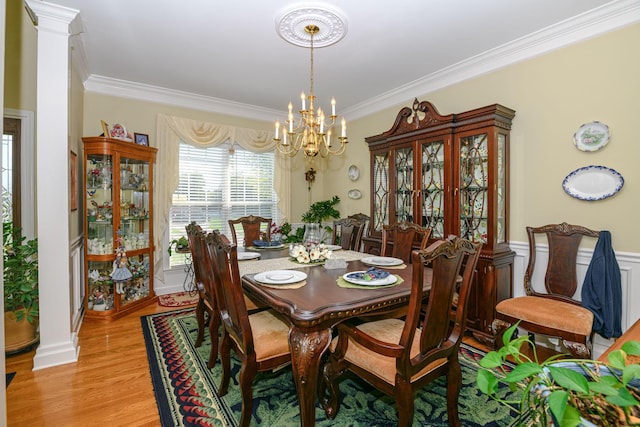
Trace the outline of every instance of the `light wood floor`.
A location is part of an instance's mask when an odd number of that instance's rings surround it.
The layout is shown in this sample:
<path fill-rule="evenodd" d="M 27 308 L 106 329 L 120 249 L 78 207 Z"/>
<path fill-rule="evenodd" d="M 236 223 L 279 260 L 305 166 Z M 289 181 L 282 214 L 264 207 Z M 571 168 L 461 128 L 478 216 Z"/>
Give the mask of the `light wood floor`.
<path fill-rule="evenodd" d="M 6 357 L 6 372 L 17 372 L 7 390 L 7 412 L 8 426 L 53 426 L 60 427 L 83 426 L 159 426 L 160 422 L 152 385 L 141 326 L 140 316 L 174 309 L 152 304 L 110 323 L 101 323 L 85 320 L 79 334 L 80 353 L 78 362 L 36 371 L 32 370 L 35 351 Z"/>
<path fill-rule="evenodd" d="M 78 363 L 32 371 L 35 350 L 6 358 L 6 372 L 17 372 L 7 390 L 7 408 L 8 426 L 53 426 L 57 427 L 88 426 L 110 427 L 117 426 L 159 426 L 160 422 L 149 371 L 145 346 L 141 328 L 140 316 L 160 312 L 174 310 L 156 305 L 150 305 L 110 323 L 100 323 L 84 320 L 79 336 L 80 354 Z M 473 339 L 465 338 L 465 342 L 478 347 L 483 347 Z"/>

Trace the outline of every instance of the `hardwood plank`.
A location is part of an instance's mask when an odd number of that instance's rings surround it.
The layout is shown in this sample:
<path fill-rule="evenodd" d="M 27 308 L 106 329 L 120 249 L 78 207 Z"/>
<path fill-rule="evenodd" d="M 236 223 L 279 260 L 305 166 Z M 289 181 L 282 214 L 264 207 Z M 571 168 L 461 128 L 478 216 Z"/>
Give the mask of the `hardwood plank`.
<path fill-rule="evenodd" d="M 103 323 L 85 319 L 78 337 L 80 352 L 78 362 L 32 372 L 34 351 L 6 357 L 6 372 L 17 372 L 7 390 L 7 420 L 9 426 L 35 425 L 46 426 L 83 426 L 105 424 L 111 426 L 159 426 L 160 422 L 151 380 L 139 316 L 173 310 L 156 304 L 143 307 L 111 323 Z"/>

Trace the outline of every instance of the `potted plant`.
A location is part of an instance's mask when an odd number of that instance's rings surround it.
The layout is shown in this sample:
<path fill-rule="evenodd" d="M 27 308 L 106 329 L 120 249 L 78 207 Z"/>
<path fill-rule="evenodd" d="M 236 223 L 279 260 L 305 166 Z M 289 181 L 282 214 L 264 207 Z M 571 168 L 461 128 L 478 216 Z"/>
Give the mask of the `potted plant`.
<path fill-rule="evenodd" d="M 340 212 L 334 208 L 340 202 L 340 198 L 336 195 L 332 199 L 316 202 L 311 205 L 308 211 L 302 215 L 302 222 L 306 223 L 304 235 L 307 235 L 317 231 L 319 235 L 317 237 L 318 243 L 324 241 L 324 234 L 332 232 L 332 226 L 324 226 L 324 233 L 320 233 L 323 221 L 333 218 L 337 220 L 340 216 Z M 303 240 L 307 240 L 304 237 Z"/>
<path fill-rule="evenodd" d="M 171 240 L 169 243 L 168 249 L 169 256 L 173 255 L 172 254 L 173 248 L 178 252 L 187 250 L 189 244 L 188 240 L 186 236 L 181 236 L 180 238 Z"/>
<path fill-rule="evenodd" d="M 27 240 L 21 233 L 21 229 L 13 226 L 13 222 L 7 221 L 3 223 L 4 298 L 5 326 L 5 351 L 17 351 L 37 341 L 37 331 L 39 312 L 38 264 L 38 246 L 37 239 Z"/>
<path fill-rule="evenodd" d="M 567 359 L 562 355 L 554 356 L 542 362 L 538 360 L 534 343 L 526 336 L 514 338 L 515 324 L 506 330 L 503 336 L 504 346 L 496 351 L 491 351 L 481 359 L 477 380 L 479 390 L 494 399 L 510 406 L 517 403 L 522 423 L 527 418 L 528 425 L 549 426 L 551 422 L 560 427 L 589 426 L 621 426 L 640 425 L 640 368 L 636 356 L 640 355 L 640 341 L 629 341 L 608 356 L 608 363 L 585 359 Z M 523 391 L 519 402 L 504 401 L 498 397 L 498 381 L 506 382 L 512 389 L 519 388 Z M 521 350 L 523 344 L 532 348 L 532 358 Z M 515 362 L 513 370 L 504 369 L 508 361 Z"/>

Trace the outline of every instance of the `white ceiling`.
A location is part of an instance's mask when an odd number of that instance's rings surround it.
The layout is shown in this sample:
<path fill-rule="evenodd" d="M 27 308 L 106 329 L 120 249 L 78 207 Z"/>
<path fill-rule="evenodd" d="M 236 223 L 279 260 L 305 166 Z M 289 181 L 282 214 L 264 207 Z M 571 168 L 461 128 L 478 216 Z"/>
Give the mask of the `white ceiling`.
<path fill-rule="evenodd" d="M 299 93 L 309 88 L 309 50 L 286 42 L 276 33 L 276 19 L 295 6 L 321 6 L 340 12 L 347 22 L 347 34 L 339 43 L 315 50 L 315 90 L 318 105 L 328 109 L 331 96 L 336 97 L 338 113 L 354 118 L 387 106 L 410 102 L 415 96 L 491 70 L 640 20 L 640 2 L 636 0 L 417 0 L 347 0 L 319 3 L 288 3 L 272 0 L 50 0 L 55 4 L 79 10 L 87 90 L 165 102 L 272 121 L 284 115 L 288 101 L 299 103 Z"/>

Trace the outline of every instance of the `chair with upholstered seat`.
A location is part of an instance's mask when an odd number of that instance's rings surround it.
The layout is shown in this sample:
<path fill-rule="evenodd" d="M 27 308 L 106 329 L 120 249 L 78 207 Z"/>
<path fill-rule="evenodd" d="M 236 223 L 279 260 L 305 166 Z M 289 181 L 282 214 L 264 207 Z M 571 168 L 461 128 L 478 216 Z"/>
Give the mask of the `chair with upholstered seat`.
<path fill-rule="evenodd" d="M 526 227 L 529 244 L 529 258 L 524 280 L 525 296 L 503 300 L 496 305 L 496 315 L 492 326 L 498 347 L 502 345 L 502 336 L 505 329 L 519 321 L 519 327 L 533 334 L 539 334 L 560 338 L 568 351 L 576 358 L 591 358 L 593 313 L 582 306 L 580 301 L 576 299 L 578 281 L 577 276 L 577 257 L 581 242 L 584 237 L 599 238 L 599 232 L 580 226 L 564 223 L 533 227 Z M 535 287 L 533 282 L 539 275 L 536 270 L 537 250 L 536 236 L 546 235 L 548 246 L 548 260 L 543 283 Z"/>
<path fill-rule="evenodd" d="M 209 256 L 208 267 L 215 278 L 214 287 L 222 322 L 223 332 L 220 344 L 220 355 L 222 367 L 222 376 L 218 394 L 222 397 L 227 393 L 230 379 L 230 352 L 232 348 L 241 362 L 239 381 L 242 403 L 240 426 L 249 426 L 252 413 L 252 387 L 257 372 L 271 370 L 290 363 L 291 359 L 288 340 L 290 326 L 275 315 L 273 311 L 266 310 L 250 315 L 247 310 L 237 262 L 237 246 L 229 242 L 227 238 L 215 230 L 206 237 Z"/>
<path fill-rule="evenodd" d="M 333 221 L 333 234 L 332 243 L 335 245 L 340 245 L 342 249 L 349 250 L 360 251 L 361 241 L 364 229 L 365 223 L 353 218 L 344 218 Z"/>
<path fill-rule="evenodd" d="M 208 326 L 211 343 L 210 355 L 207 364 L 208 369 L 214 368 L 218 352 L 218 332 L 220 324 L 220 318 L 213 285 L 214 278 L 206 268 L 208 256 L 208 252 L 205 239 L 206 234 L 198 224 L 192 222 L 186 226 L 186 230 L 189 242 L 189 247 L 191 252 L 195 286 L 199 296 L 198 303 L 196 307 L 196 316 L 198 327 L 198 333 L 195 344 L 196 347 L 200 347 L 204 339 L 205 326 Z M 245 296 L 245 301 L 248 311 L 251 313 L 264 309 Z"/>
<path fill-rule="evenodd" d="M 419 241 L 419 250 L 424 250 L 427 246 L 428 241 L 432 229 L 423 227 L 418 224 L 410 222 L 399 222 L 393 224 L 383 225 L 382 241 L 381 248 L 381 256 L 388 256 L 401 259 L 406 263 L 411 262 L 411 254 L 414 248 L 415 241 Z M 388 245 L 392 245 L 391 251 L 389 251 Z"/>
<path fill-rule="evenodd" d="M 381 391 L 395 398 L 398 408 L 398 426 L 411 426 L 413 421 L 415 392 L 426 384 L 443 375 L 447 376 L 447 410 L 449 425 L 459 426 L 458 397 L 461 386 L 461 370 L 458 358 L 458 350 L 465 328 L 470 287 L 479 256 L 481 244 L 458 238 L 454 238 L 431 246 L 429 250 L 412 252 L 412 287 L 405 320 L 390 318 L 368 322 L 347 321 L 337 326 L 338 335 L 330 345 L 330 355 L 324 369 L 319 395 L 327 416 L 332 419 L 336 416 L 340 401 L 339 377 L 348 369 Z M 432 270 L 432 279 L 428 300 L 424 302 L 424 275 L 427 264 Z M 452 300 L 457 289 L 460 293 L 456 306 Z M 458 289 L 457 283 L 460 274 L 462 279 Z"/>
<path fill-rule="evenodd" d="M 266 241 L 270 241 L 270 236 L 272 225 L 272 219 L 259 216 L 250 215 L 228 220 L 229 228 L 230 226 L 233 242 L 234 244 L 239 245 L 237 237 L 237 231 L 236 227 L 238 224 L 242 226 L 243 234 L 243 245 L 245 248 L 254 245 L 254 240 L 262 240 L 261 237 L 264 236 Z"/>

